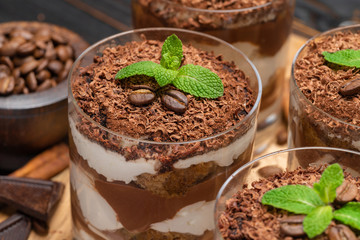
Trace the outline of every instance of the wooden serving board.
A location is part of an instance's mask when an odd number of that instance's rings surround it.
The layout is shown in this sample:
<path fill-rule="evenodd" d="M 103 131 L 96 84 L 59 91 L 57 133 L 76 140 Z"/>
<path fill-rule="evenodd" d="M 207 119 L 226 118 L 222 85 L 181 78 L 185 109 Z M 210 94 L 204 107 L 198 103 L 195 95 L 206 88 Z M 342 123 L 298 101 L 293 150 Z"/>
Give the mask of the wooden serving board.
<path fill-rule="evenodd" d="M 71 213 L 70 192 L 69 173 L 69 169 L 67 168 L 59 174 L 52 179 L 52 180 L 61 182 L 65 184 L 65 188 L 64 193 L 56 209 L 54 214 L 51 219 L 49 225 L 49 231 L 47 235 L 40 235 L 32 231 L 29 237 L 29 240 L 72 240 L 72 228 Z M 292 34 L 290 40 L 290 49 L 288 58 L 289 62 L 287 72 L 288 76 L 290 76 L 290 70 L 292 61 L 298 49 L 303 45 L 306 40 L 305 38 L 294 34 Z M 272 152 L 287 148 L 287 145 L 277 145 L 274 141 L 269 148 L 264 151 L 261 155 Z M 12 209 L 5 209 L 2 211 L 0 211 L 0 222 L 4 220 L 11 215 L 15 211 Z"/>

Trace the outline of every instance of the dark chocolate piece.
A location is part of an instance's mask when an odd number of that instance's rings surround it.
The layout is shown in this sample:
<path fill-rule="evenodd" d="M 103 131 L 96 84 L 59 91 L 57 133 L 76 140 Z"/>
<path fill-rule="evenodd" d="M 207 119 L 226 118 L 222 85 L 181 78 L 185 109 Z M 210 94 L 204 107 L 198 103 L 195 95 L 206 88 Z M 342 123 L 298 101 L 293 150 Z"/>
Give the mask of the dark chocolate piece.
<path fill-rule="evenodd" d="M 0 223 L 0 239 L 4 239 L 5 240 L 9 239 L 14 240 L 22 240 L 27 239 L 30 233 L 31 229 L 31 222 L 29 218 L 24 215 L 17 213 Z"/>
<path fill-rule="evenodd" d="M 26 178 L 19 178 L 4 176 L 0 176 L 0 203 L 4 203 L 15 208 L 24 213 L 35 218 L 46 222 L 50 217 L 53 213 L 54 207 L 60 199 L 63 192 L 64 186 L 62 183 L 55 182 L 51 181 L 34 179 Z"/>

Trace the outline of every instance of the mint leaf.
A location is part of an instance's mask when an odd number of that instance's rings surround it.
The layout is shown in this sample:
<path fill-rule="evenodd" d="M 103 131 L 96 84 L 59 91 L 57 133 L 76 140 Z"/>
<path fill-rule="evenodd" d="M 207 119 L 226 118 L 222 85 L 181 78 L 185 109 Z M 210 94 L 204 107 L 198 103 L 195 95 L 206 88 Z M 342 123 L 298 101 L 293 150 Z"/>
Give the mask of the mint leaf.
<path fill-rule="evenodd" d="M 162 87 L 168 84 L 172 83 L 172 82 L 175 78 L 176 77 L 178 72 L 174 70 L 168 69 L 165 68 L 160 65 L 158 65 L 155 69 L 154 67 L 155 76 L 154 76 L 160 87 Z"/>
<path fill-rule="evenodd" d="M 189 64 L 184 66 L 179 69 L 178 74 L 173 82 L 173 85 L 183 91 L 191 94 L 198 97 L 212 98 L 216 98 L 222 96 L 224 90 L 222 82 L 220 78 L 214 73 L 210 70 L 206 68 L 196 65 Z"/>
<path fill-rule="evenodd" d="M 360 230 L 360 202 L 350 202 L 340 209 L 336 210 L 333 214 L 335 219 L 339 221 L 356 229 Z"/>
<path fill-rule="evenodd" d="M 286 185 L 288 186 L 283 186 L 269 191 L 264 194 L 262 198 L 262 204 L 274 206 L 274 207 L 284 209 L 291 212 L 298 214 L 308 214 L 318 207 L 324 205 L 317 193 L 313 189 L 303 185 Z"/>
<path fill-rule="evenodd" d="M 320 206 L 322 207 L 318 207 L 309 213 L 305 218 L 303 223 L 303 227 L 305 232 L 308 236 L 310 238 L 312 238 L 320 234 L 324 231 L 325 231 L 329 224 L 330 224 L 333 217 L 332 213 L 332 209 L 331 206 Z"/>
<path fill-rule="evenodd" d="M 345 50 L 340 50 L 333 53 L 332 53 L 325 51 L 322 53 L 324 56 L 326 61 L 340 65 L 344 66 L 360 68 L 360 48 L 359 50 L 347 49 L 343 49 Z"/>
<path fill-rule="evenodd" d="M 164 67 L 168 69 L 176 70 L 180 67 L 183 56 L 182 43 L 180 39 L 174 34 L 173 34 L 167 38 L 164 43 L 162 47 L 160 64 Z"/>
<path fill-rule="evenodd" d="M 159 66 L 161 66 L 159 64 L 149 61 L 144 61 L 140 62 L 134 63 L 118 71 L 118 72 L 115 77 L 115 79 L 121 79 L 130 77 L 136 75 L 145 75 L 150 77 L 154 77 L 155 75 L 154 69 Z"/>
<path fill-rule="evenodd" d="M 332 164 L 325 169 L 318 183 L 314 183 L 313 187 L 314 189 L 319 195 L 321 199 L 324 203 L 329 203 L 333 202 L 336 197 L 336 188 L 340 186 L 343 182 L 344 178 L 343 171 L 340 165 L 338 164 Z"/>

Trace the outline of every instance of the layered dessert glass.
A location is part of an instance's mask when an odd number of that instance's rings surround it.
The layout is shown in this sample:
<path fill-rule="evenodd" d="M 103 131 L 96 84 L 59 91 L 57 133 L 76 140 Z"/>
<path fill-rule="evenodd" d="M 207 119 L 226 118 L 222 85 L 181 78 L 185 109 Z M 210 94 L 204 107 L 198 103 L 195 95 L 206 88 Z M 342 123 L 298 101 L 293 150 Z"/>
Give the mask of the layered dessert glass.
<path fill-rule="evenodd" d="M 256 240 L 265 239 L 310 239 L 305 235 L 301 235 L 295 236 L 281 229 L 282 222 L 290 215 L 295 215 L 284 210 L 280 210 L 260 204 L 264 193 L 271 189 L 286 185 L 300 184 L 312 187 L 313 183 L 319 181 L 322 172 L 327 165 L 338 163 L 345 171 L 345 180 L 356 186 L 357 190 L 354 201 L 360 201 L 360 170 L 358 163 L 360 156 L 359 152 L 344 149 L 324 147 L 304 147 L 284 150 L 268 154 L 251 161 L 234 172 L 221 188 L 217 196 L 215 210 L 216 239 L 252 239 Z M 328 236 L 330 228 L 340 223 L 333 221 L 325 232 L 315 238 L 325 240 L 337 238 L 329 238 Z M 270 173 L 264 177 L 264 170 Z M 352 238 L 338 238 L 339 239 L 354 239 Z M 293 226 L 297 223 L 293 222 Z"/>
<path fill-rule="evenodd" d="M 250 61 L 240 51 L 224 41 L 208 35 L 187 30 L 167 28 L 152 28 L 131 31 L 112 36 L 97 43 L 86 50 L 75 62 L 70 75 L 69 99 L 71 199 L 74 237 L 78 239 L 212 239 L 214 227 L 212 217 L 216 194 L 224 181 L 231 173 L 251 159 L 261 93 L 261 83 L 258 73 Z M 128 87 L 135 81 L 142 81 L 143 77 L 125 79 L 119 82 L 114 79 L 117 71 L 129 65 L 131 61 L 148 60 L 159 62 L 161 46 L 165 39 L 175 33 L 183 43 L 184 64 L 192 62 L 209 68 L 219 75 L 224 85 L 224 93 L 222 97 L 211 99 L 197 97 L 187 94 L 188 108 L 184 113 L 179 114 L 164 108 L 158 98 L 147 106 L 135 106 L 131 104 L 127 94 L 132 91 Z M 146 83 L 153 82 L 152 78 L 147 78 Z"/>
<path fill-rule="evenodd" d="M 287 53 L 289 45 L 289 36 L 292 22 L 295 0 L 260 0 L 248 1 L 240 0 L 218 1 L 166 0 L 132 0 L 133 24 L 135 28 L 150 27 L 175 27 L 194 30 L 212 35 L 222 39 L 239 49 L 252 61 L 258 70 L 262 79 L 263 93 L 258 121 L 258 134 L 256 140 L 256 149 L 264 149 L 271 139 L 272 133 L 280 119 L 282 92 L 285 79 L 285 72 L 287 60 Z"/>
<path fill-rule="evenodd" d="M 344 95 L 341 91 L 342 86 L 348 82 L 353 80 L 360 79 L 359 69 L 355 67 L 347 67 L 328 62 L 324 59 L 323 52 L 326 51 L 332 53 L 336 52 L 340 50 L 349 49 L 360 50 L 360 25 L 351 26 L 334 29 L 316 36 L 310 40 L 300 49 L 295 57 L 292 68 L 292 76 L 290 86 L 290 97 L 289 124 L 290 128 L 289 143 L 290 147 L 315 146 L 323 146 L 336 147 L 360 151 L 360 110 L 359 106 L 360 94 L 355 92 L 349 95 Z"/>

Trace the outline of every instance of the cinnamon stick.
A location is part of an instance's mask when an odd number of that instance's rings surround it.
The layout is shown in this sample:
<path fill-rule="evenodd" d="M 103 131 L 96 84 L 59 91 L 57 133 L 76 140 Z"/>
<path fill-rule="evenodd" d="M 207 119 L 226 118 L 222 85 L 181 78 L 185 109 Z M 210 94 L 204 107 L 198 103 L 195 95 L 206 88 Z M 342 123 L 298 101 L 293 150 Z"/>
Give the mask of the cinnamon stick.
<path fill-rule="evenodd" d="M 48 149 L 36 156 L 21 168 L 13 172 L 8 176 L 20 177 L 24 177 L 44 179 L 49 179 L 66 168 L 69 164 L 69 148 L 65 143 L 61 143 L 56 145 L 49 149 Z"/>

